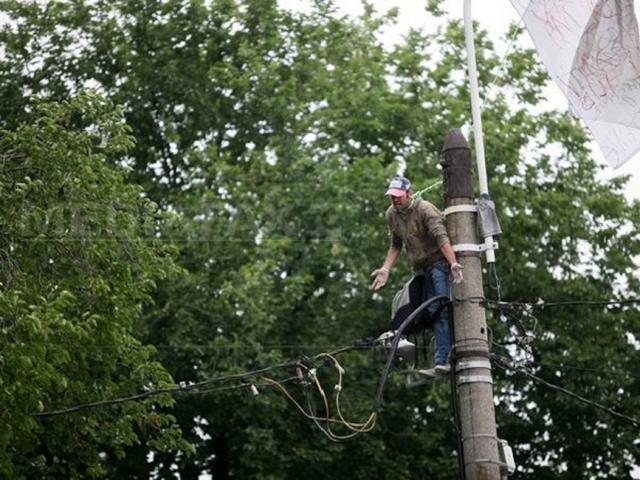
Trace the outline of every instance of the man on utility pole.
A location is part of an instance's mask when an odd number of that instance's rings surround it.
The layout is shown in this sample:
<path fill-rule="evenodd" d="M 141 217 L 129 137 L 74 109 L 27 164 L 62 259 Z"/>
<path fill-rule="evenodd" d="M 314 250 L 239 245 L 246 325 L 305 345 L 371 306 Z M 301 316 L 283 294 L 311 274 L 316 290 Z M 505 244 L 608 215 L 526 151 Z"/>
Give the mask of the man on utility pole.
<path fill-rule="evenodd" d="M 389 226 L 391 241 L 385 260 L 381 268 L 377 269 L 372 273 L 373 281 L 371 288 L 375 291 L 383 287 L 388 280 L 390 272 L 404 247 L 407 253 L 410 264 L 414 271 L 423 274 L 426 278 L 424 299 L 450 294 L 450 273 L 454 283 L 461 283 L 463 279 L 462 266 L 458 263 L 442 220 L 442 215 L 434 205 L 420 198 L 414 198 L 410 180 L 398 175 L 392 179 L 386 194 L 390 199 L 392 204 L 386 212 L 386 219 Z M 434 375 L 443 376 L 449 372 L 449 358 L 451 347 L 450 330 L 451 308 L 443 308 L 434 321 L 434 329 L 436 344 Z M 438 309 L 438 305 L 434 304 L 429 313 L 434 314 Z"/>

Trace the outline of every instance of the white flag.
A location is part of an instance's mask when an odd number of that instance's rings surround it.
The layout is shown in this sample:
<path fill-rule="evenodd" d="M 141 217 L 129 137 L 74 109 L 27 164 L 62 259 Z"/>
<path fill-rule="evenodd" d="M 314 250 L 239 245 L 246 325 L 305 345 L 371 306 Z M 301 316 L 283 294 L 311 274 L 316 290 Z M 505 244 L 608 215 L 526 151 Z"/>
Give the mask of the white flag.
<path fill-rule="evenodd" d="M 551 76 L 566 96 L 572 112 L 582 118 L 592 133 L 604 156 L 613 168 L 619 167 L 640 150 L 640 41 L 633 0 L 510 0 L 521 16 Z"/>

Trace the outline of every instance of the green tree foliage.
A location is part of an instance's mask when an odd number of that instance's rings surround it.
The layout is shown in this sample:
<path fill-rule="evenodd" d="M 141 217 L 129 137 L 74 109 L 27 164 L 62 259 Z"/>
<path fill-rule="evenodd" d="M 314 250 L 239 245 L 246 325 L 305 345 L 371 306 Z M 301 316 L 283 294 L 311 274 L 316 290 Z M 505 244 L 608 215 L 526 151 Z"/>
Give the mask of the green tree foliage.
<path fill-rule="evenodd" d="M 150 299 L 155 283 L 176 269 L 167 248 L 152 239 L 156 221 L 155 207 L 137 186 L 125 183 L 125 172 L 108 165 L 106 158 L 130 149 L 133 140 L 119 110 L 96 96 L 86 95 L 72 102 L 37 104 L 30 122 L 0 133 L 2 254 L 0 305 L 1 420 L 0 476 L 7 478 L 74 478 L 101 477 L 109 473 L 109 463 L 124 455 L 124 447 L 140 442 L 162 449 L 183 446 L 179 430 L 169 416 L 160 413 L 150 404 L 130 404 L 105 412 L 83 412 L 63 417 L 33 418 L 32 413 L 121 395 L 171 382 L 171 377 L 152 356 L 153 348 L 142 345 L 133 335 L 132 325 Z M 163 399 L 154 405 L 170 405 L 170 399 Z"/>
<path fill-rule="evenodd" d="M 5 2 L 2 10 L 14 20 L 0 32 L 6 53 L 0 67 L 2 121 L 10 128 L 28 115 L 35 95 L 63 99 L 92 84 L 121 107 L 137 143 L 127 154 L 104 152 L 109 162 L 131 166 L 129 181 L 142 184 L 147 195 L 173 214 L 163 220 L 157 235 L 177 248 L 182 272 L 172 272 L 155 290 L 156 305 L 147 308 L 136 330 L 142 340 L 156 345 L 161 362 L 178 380 L 201 380 L 311 354 L 386 330 L 390 297 L 409 275 L 406 265 L 394 270 L 392 284 L 380 295 L 370 295 L 368 273 L 381 262 L 386 250 L 383 187 L 402 161 L 417 187 L 437 179 L 443 137 L 449 128 L 470 124 L 462 27 L 456 22 L 435 32 L 408 31 L 405 42 L 390 52 L 381 47 L 377 34 L 394 15 L 378 16 L 370 5 L 360 19 L 337 18 L 332 1 L 317 1 L 309 13 L 294 14 L 280 10 L 275 1 L 149 1 L 105 2 Z M 477 40 L 490 185 L 505 230 L 498 257 L 503 297 L 510 300 L 615 298 L 640 294 L 633 261 L 638 254 L 638 209 L 621 196 L 625 180 L 599 181 L 600 168 L 590 158 L 587 136 L 578 122 L 559 112 L 539 113 L 546 77 L 531 51 L 511 52 L 501 63 L 484 33 Z M 126 448 L 127 458 L 109 464 L 111 478 L 170 477 L 175 470 L 188 479 L 208 471 L 216 478 L 457 478 L 447 385 L 408 391 L 394 375 L 387 390 L 379 426 L 371 433 L 343 446 L 330 443 L 286 401 L 267 389 L 255 399 L 242 390 L 226 394 L 191 396 L 175 404 L 175 417 L 195 449 L 193 457 L 143 444 Z M 522 378 L 497 372 L 499 434 L 514 446 L 522 478 L 622 478 L 638 460 L 635 432 L 607 416 Z M 540 376 L 629 414 L 638 411 L 637 346 L 633 343 L 640 319 L 635 308 L 573 307 L 537 312 L 532 367 Z M 367 418 L 381 365 L 380 357 L 354 352 L 341 358 L 347 370 L 343 405 L 348 417 Z M 489 314 L 495 342 L 514 343 L 519 335 L 516 320 L 533 329 L 531 316 Z M 520 347 L 495 347 L 499 353 L 523 356 Z M 324 382 L 331 386 L 330 368 L 321 368 Z M 104 411 L 99 418 L 119 420 L 116 412 Z M 427 6 L 437 13 L 437 0 Z"/>

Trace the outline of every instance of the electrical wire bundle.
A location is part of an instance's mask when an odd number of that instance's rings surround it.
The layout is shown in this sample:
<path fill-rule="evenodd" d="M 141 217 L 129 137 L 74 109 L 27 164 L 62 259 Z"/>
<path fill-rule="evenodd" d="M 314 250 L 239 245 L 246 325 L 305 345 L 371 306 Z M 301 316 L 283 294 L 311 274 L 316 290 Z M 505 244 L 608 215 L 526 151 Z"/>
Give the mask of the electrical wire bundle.
<path fill-rule="evenodd" d="M 618 420 L 636 429 L 640 429 L 640 420 L 622 413 L 616 410 L 584 397 L 568 389 L 550 382 L 535 374 L 532 366 L 553 366 L 548 364 L 536 362 L 532 354 L 531 344 L 535 337 L 534 332 L 539 322 L 533 313 L 537 310 L 543 310 L 549 308 L 575 306 L 596 306 L 624 308 L 626 306 L 640 304 L 640 299 L 612 300 L 565 300 L 546 302 L 540 299 L 536 302 L 508 302 L 484 299 L 479 302 L 486 308 L 496 310 L 517 330 L 515 344 L 519 348 L 518 352 L 524 354 L 524 362 L 513 358 L 511 353 L 509 358 L 495 354 L 491 354 L 491 361 L 504 370 L 514 372 L 550 389 L 570 397 L 579 402 L 609 414 Z M 552 365 L 556 368 L 567 368 L 602 372 L 602 371 L 564 365 Z M 522 322 L 527 319 L 533 322 L 533 326 L 528 330 Z M 494 342 L 492 342 L 504 348 L 505 344 Z"/>
<path fill-rule="evenodd" d="M 373 411 L 364 422 L 355 422 L 346 420 L 340 407 L 340 396 L 343 389 L 343 377 L 345 370 L 334 356 L 328 352 L 313 357 L 319 360 L 326 359 L 330 361 L 337 371 L 338 381 L 334 388 L 335 394 L 335 406 L 338 418 L 333 418 L 330 413 L 329 398 L 318 378 L 317 369 L 301 363 L 297 368 L 298 379 L 305 389 L 304 393 L 307 401 L 307 410 L 300 404 L 283 385 L 266 378 L 264 380 L 280 391 L 307 418 L 313 421 L 320 430 L 326 437 L 335 442 L 342 442 L 353 439 L 359 435 L 370 431 L 376 426 L 377 413 Z M 309 391 L 310 386 L 314 386 L 322 399 L 324 410 L 324 416 L 316 416 L 312 401 L 312 395 Z M 342 425 L 351 432 L 346 434 L 338 434 L 333 431 L 332 425 Z"/>
<path fill-rule="evenodd" d="M 159 388 L 146 387 L 142 392 L 127 396 L 81 404 L 65 408 L 32 413 L 32 417 L 43 418 L 108 407 L 129 402 L 139 401 L 160 395 L 205 394 L 249 388 L 255 396 L 259 393 L 258 387 L 271 387 L 283 394 L 305 417 L 309 419 L 332 441 L 343 442 L 370 431 L 375 427 L 386 384 L 403 331 L 421 311 L 434 302 L 449 302 L 448 296 L 437 296 L 419 306 L 403 323 L 395 335 L 379 383 L 370 414 L 364 421 L 351 421 L 346 419 L 341 409 L 340 402 L 345 371 L 336 357 L 341 353 L 379 347 L 376 341 L 358 340 L 347 346 L 313 356 L 241 373 L 211 378 L 200 382 L 184 382 Z M 525 352 L 525 364 L 535 364 L 531 355 L 530 345 L 537 322 L 532 311 L 549 307 L 584 305 L 622 306 L 640 304 L 640 299 L 613 301 L 580 300 L 529 303 L 525 302 L 509 302 L 490 300 L 483 297 L 453 299 L 454 303 L 465 302 L 477 303 L 488 309 L 498 310 L 510 324 L 516 328 L 516 346 Z M 605 411 L 635 427 L 640 427 L 640 421 L 580 396 L 568 390 L 541 379 L 514 359 L 492 354 L 492 360 L 502 368 L 518 372 L 537 382 L 573 397 L 578 400 Z M 332 417 L 329 398 L 318 377 L 318 362 L 332 365 L 337 372 L 337 382 L 334 387 L 337 418 Z M 306 409 L 284 386 L 294 382 L 301 384 L 307 405 Z M 297 375 L 279 379 L 265 377 L 267 373 L 283 369 L 295 369 Z M 313 392 L 317 392 L 322 400 L 323 415 L 317 414 L 313 402 Z M 333 430 L 337 426 L 348 429 L 348 433 L 337 433 Z M 527 318 L 533 322 L 532 328 L 526 328 L 522 321 Z M 456 386 L 452 384 L 452 392 Z"/>
<path fill-rule="evenodd" d="M 350 351 L 368 349 L 375 347 L 374 342 L 358 340 L 351 345 L 321 354 L 242 373 L 212 378 L 199 382 L 180 382 L 174 385 L 155 389 L 147 388 L 142 392 L 128 396 L 76 405 L 71 407 L 32 413 L 33 417 L 41 418 L 52 417 L 108 407 L 129 402 L 140 401 L 154 396 L 180 394 L 206 394 L 243 389 L 250 389 L 254 396 L 259 394 L 258 387 L 271 387 L 278 391 L 291 401 L 306 418 L 311 419 L 328 438 L 336 442 L 343 442 L 370 431 L 375 427 L 377 414 L 373 411 L 364 422 L 356 422 L 347 420 L 342 412 L 340 405 L 340 395 L 343 389 L 343 377 L 346 372 L 337 359 L 336 355 Z M 335 394 L 335 405 L 338 418 L 333 418 L 331 414 L 329 398 L 318 378 L 316 363 L 322 361 L 331 363 L 337 371 L 338 379 L 334 388 Z M 293 396 L 284 385 L 293 382 L 298 382 L 303 386 L 308 405 L 307 411 Z M 323 417 L 316 415 L 311 404 L 311 393 L 307 390 L 313 385 L 322 398 L 324 409 Z M 277 380 L 263 375 L 276 370 L 296 368 L 296 375 Z M 331 427 L 340 424 L 350 431 L 347 435 L 335 433 Z M 226 382 L 241 382 L 235 385 L 217 386 Z M 249 381 L 253 379 L 260 381 Z"/>

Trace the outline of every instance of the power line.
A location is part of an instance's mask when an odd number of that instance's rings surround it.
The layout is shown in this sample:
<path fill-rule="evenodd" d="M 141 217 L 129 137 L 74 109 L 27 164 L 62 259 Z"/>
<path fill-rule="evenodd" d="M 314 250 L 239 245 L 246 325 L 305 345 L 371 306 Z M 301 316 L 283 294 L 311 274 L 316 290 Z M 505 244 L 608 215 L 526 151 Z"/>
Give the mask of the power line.
<path fill-rule="evenodd" d="M 112 399 L 86 403 L 73 406 L 67 408 L 42 412 L 35 412 L 30 415 L 36 417 L 46 417 L 55 416 L 72 413 L 84 410 L 89 410 L 103 408 L 119 404 L 126 403 L 164 394 L 193 393 L 198 393 L 202 391 L 202 387 L 225 381 L 241 380 L 277 369 L 295 366 L 298 362 L 289 362 L 283 364 L 275 365 L 261 369 L 248 372 L 209 379 L 201 382 L 193 383 L 188 383 L 182 382 L 178 384 L 163 388 L 154 389 L 132 395 Z"/>
<path fill-rule="evenodd" d="M 90 410 L 109 407 L 115 405 L 142 400 L 148 398 L 164 394 L 205 393 L 215 391 L 212 389 L 202 389 L 205 387 L 227 381 L 240 381 L 248 378 L 255 377 L 274 370 L 295 367 L 300 365 L 309 360 L 308 358 L 302 358 L 297 360 L 273 365 L 258 369 L 241 373 L 217 377 L 205 380 L 200 382 L 190 383 L 180 382 L 179 384 L 161 388 L 153 389 L 136 394 L 112 399 L 85 403 L 66 408 L 41 412 L 34 412 L 30 415 L 40 418 L 63 415 L 85 410 Z M 354 350 L 362 350 L 367 341 L 356 341 L 352 345 L 339 348 L 328 354 L 335 355 Z M 327 355 L 326 353 L 311 358 L 315 359 Z M 369 342 L 370 347 L 374 345 Z M 245 384 L 240 387 L 246 387 Z"/>
<path fill-rule="evenodd" d="M 528 365 L 560 370 L 564 371 L 569 370 L 612 376 L 612 369 L 606 370 L 562 363 L 538 362 L 528 359 L 523 362 Z M 494 340 L 492 343 L 494 347 L 497 347 L 509 353 L 508 346 L 514 346 L 522 349 L 522 345 L 517 341 L 501 343 Z M 619 367 L 619 373 L 635 378 L 640 378 L 640 374 L 627 370 L 622 367 Z M 530 357 L 529 352 L 525 351 L 523 352 Z"/>
<path fill-rule="evenodd" d="M 259 350 L 267 350 L 271 349 L 276 350 L 284 350 L 307 349 L 319 350 L 334 349 L 339 348 L 335 345 L 320 345 L 298 344 L 261 344 L 253 346 L 247 345 L 222 345 L 200 344 L 184 344 L 174 345 L 164 344 L 154 345 L 152 344 L 153 347 L 159 350 L 171 350 L 194 349 L 217 350 L 246 350 L 250 351 Z M 357 347 L 353 350 L 362 349 L 367 349 L 370 347 Z"/>
<path fill-rule="evenodd" d="M 503 309 L 520 309 L 524 308 L 541 309 L 548 307 L 577 306 L 581 306 L 588 305 L 592 306 L 596 305 L 600 306 L 615 305 L 623 305 L 640 304 L 640 299 L 614 300 L 572 300 L 549 302 L 514 302 L 498 301 L 484 298 L 485 299 L 480 302 L 485 304 L 486 308 Z"/>
<path fill-rule="evenodd" d="M 223 382 L 242 381 L 248 378 L 255 377 L 274 370 L 302 366 L 311 361 L 326 358 L 349 351 L 354 351 L 373 348 L 375 342 L 368 340 L 358 340 L 347 346 L 337 348 L 331 352 L 319 354 L 312 357 L 303 357 L 297 360 L 269 366 L 263 368 L 235 374 L 211 378 L 200 382 L 190 383 L 183 382 L 162 388 L 152 389 L 135 394 L 112 399 L 86 403 L 60 409 L 31 413 L 32 416 L 41 418 L 68 414 L 86 410 L 92 410 L 140 400 L 160 395 L 189 394 L 201 394 L 210 393 L 261 386 L 274 386 L 283 389 L 282 384 L 295 380 L 296 376 L 280 381 L 264 378 L 265 384 L 242 384 L 233 386 L 215 387 L 210 386 Z M 469 297 L 467 298 L 456 298 L 453 302 L 464 302 L 479 303 L 486 307 L 509 311 L 526 307 L 542 308 L 546 306 L 550 307 L 570 305 L 592 305 L 633 304 L 640 303 L 640 299 L 613 301 L 572 301 L 528 303 L 524 302 L 504 302 L 487 299 L 483 297 Z M 503 357 L 494 355 L 501 366 L 511 368 L 530 377 L 535 380 L 591 405 L 604 410 L 613 415 L 626 420 L 636 426 L 640 426 L 640 422 L 630 417 L 625 416 L 567 390 L 549 383 L 527 371 L 510 363 Z M 383 373 L 374 402 L 374 414 L 379 409 L 389 369 L 396 349 L 392 347 L 392 352 Z M 311 345 L 293 345 L 278 345 L 279 348 L 311 348 Z M 171 348 L 198 348 L 207 346 L 187 345 L 189 346 L 165 346 Z M 218 348 L 252 348 L 240 346 L 221 346 Z M 442 300 L 437 297 L 431 301 Z M 573 368 L 568 365 L 563 368 Z M 371 423 L 367 422 L 369 427 Z"/>
<path fill-rule="evenodd" d="M 273 242 L 298 242 L 305 243 L 312 242 L 347 243 L 350 241 L 360 240 L 362 237 L 355 235 L 348 235 L 349 232 L 344 232 L 339 235 L 332 235 L 316 236 L 305 238 L 285 234 L 261 237 L 255 236 L 243 238 L 208 238 L 160 237 L 152 236 L 135 238 L 135 241 L 156 243 L 163 242 L 188 243 L 217 244 L 231 243 L 238 244 L 250 244 L 254 246 L 258 246 L 262 243 Z M 95 242 L 129 242 L 132 240 L 128 237 L 87 235 L 88 236 L 58 236 L 24 235 L 22 236 L 12 236 L 10 241 L 19 242 L 48 242 L 57 243 L 86 242 L 90 241 Z M 0 235 L 4 234 L 0 231 Z"/>
<path fill-rule="evenodd" d="M 476 303 L 489 309 L 502 310 L 512 309 L 513 310 L 530 308 L 533 309 L 542 309 L 548 307 L 577 306 L 592 306 L 625 305 L 640 304 L 640 298 L 613 300 L 563 300 L 550 302 L 546 302 L 541 300 L 533 302 L 504 301 L 487 298 L 483 296 L 472 296 L 464 298 L 453 298 L 455 303 L 463 302 Z"/>
<path fill-rule="evenodd" d="M 341 353 L 375 347 L 378 342 L 369 340 L 357 340 L 350 345 L 338 348 L 331 352 L 321 353 L 311 357 L 303 357 L 297 360 L 237 374 L 218 377 L 195 383 L 180 382 L 179 384 L 113 399 L 86 403 L 62 409 L 33 413 L 31 415 L 39 418 L 63 415 L 85 410 L 91 410 L 144 399 L 163 394 L 203 394 L 249 388 L 257 395 L 256 385 L 273 387 L 282 392 L 306 418 L 311 419 L 330 440 L 337 442 L 343 442 L 370 431 L 375 427 L 379 406 L 385 386 L 388 369 L 382 376 L 376 395 L 375 405 L 365 422 L 351 422 L 346 420 L 340 408 L 340 394 L 342 390 L 342 379 L 344 370 L 335 357 Z M 325 414 L 322 418 L 314 414 L 309 403 L 309 413 L 298 403 L 282 384 L 296 380 L 304 386 L 315 385 L 323 400 Z M 315 368 L 310 368 L 314 361 L 319 361 L 325 359 L 329 359 L 338 372 L 338 382 L 335 387 L 335 402 L 339 419 L 333 418 L 330 413 L 328 397 L 318 379 Z M 280 381 L 260 376 L 275 369 L 295 367 L 297 375 Z M 210 386 L 224 381 L 244 380 L 258 375 L 263 384 L 253 382 L 219 387 Z M 418 313 L 433 301 L 444 299 L 443 295 L 426 302 L 402 324 L 407 326 Z M 331 425 L 338 423 L 348 428 L 351 432 L 347 434 L 338 434 L 332 431 Z M 397 345 L 395 341 L 387 366 L 391 364 Z M 308 402 L 310 398 L 306 391 L 304 392 Z M 326 427 L 319 423 L 324 422 Z"/>
<path fill-rule="evenodd" d="M 492 353 L 491 357 L 500 367 L 506 370 L 511 370 L 521 374 L 547 387 L 562 393 L 590 406 L 606 412 L 622 421 L 635 427 L 640 429 L 640 420 L 623 414 L 619 412 L 594 401 L 588 399 L 563 387 L 551 383 L 539 377 L 525 369 L 516 365 L 510 360 Z"/>
<path fill-rule="evenodd" d="M 210 389 L 202 390 L 206 386 L 225 381 L 235 381 L 258 376 L 273 370 L 300 366 L 309 361 L 309 356 L 297 360 L 237 374 L 218 377 L 195 383 L 188 383 L 183 382 L 163 388 L 154 389 L 132 395 L 106 400 L 85 403 L 66 408 L 41 412 L 32 412 L 32 416 L 41 418 L 74 413 L 79 411 L 97 409 L 134 401 L 138 401 L 155 396 L 166 394 L 202 393 L 214 391 Z M 316 360 L 323 357 L 329 357 L 350 351 L 369 349 L 375 346 L 375 342 L 365 339 L 353 341 L 351 345 L 340 347 L 330 352 L 322 353 L 310 358 Z M 374 410 L 378 409 L 380 404 L 391 362 L 391 359 L 386 366 L 386 370 L 380 383 L 376 397 Z M 464 302 L 469 300 L 461 297 L 457 302 Z M 411 320 L 420 312 L 415 312 L 410 316 Z M 433 301 L 443 299 L 441 297 L 434 297 Z M 423 303 L 421 310 L 427 305 Z M 396 346 L 392 351 L 395 355 Z"/>
<path fill-rule="evenodd" d="M 597 373 L 605 375 L 611 375 L 613 371 L 609 370 L 596 369 L 560 363 L 560 364 L 544 362 L 530 362 L 531 365 L 554 368 L 562 370 L 573 370 L 593 373 Z M 623 372 L 634 378 L 640 378 L 640 374 L 628 371 L 623 370 Z"/>
<path fill-rule="evenodd" d="M 273 382 L 281 385 L 292 382 L 298 380 L 297 375 L 292 377 L 288 377 L 280 380 L 272 380 L 273 383 L 266 383 L 268 382 L 260 383 L 253 382 L 251 383 L 242 383 L 238 385 L 234 385 L 221 387 L 216 387 L 204 389 L 195 390 L 184 392 L 190 395 L 208 394 L 244 389 L 250 389 L 253 387 L 274 387 Z"/>

